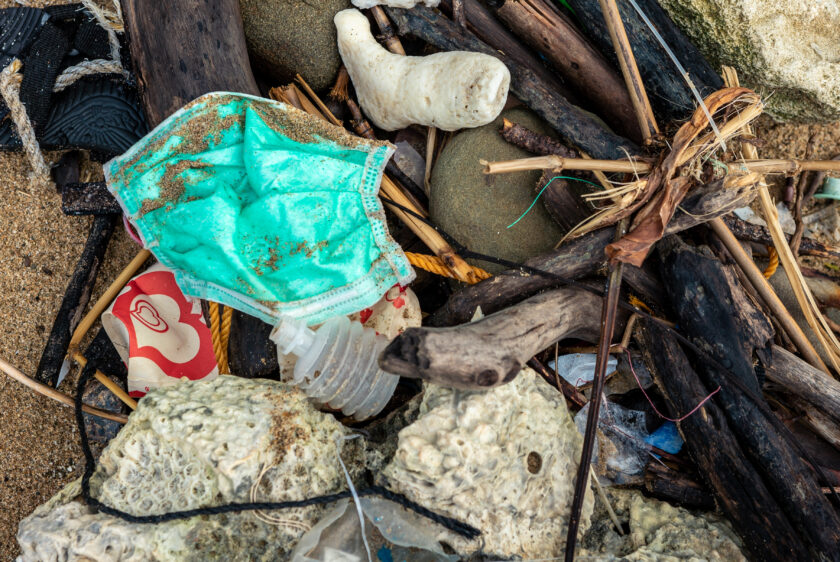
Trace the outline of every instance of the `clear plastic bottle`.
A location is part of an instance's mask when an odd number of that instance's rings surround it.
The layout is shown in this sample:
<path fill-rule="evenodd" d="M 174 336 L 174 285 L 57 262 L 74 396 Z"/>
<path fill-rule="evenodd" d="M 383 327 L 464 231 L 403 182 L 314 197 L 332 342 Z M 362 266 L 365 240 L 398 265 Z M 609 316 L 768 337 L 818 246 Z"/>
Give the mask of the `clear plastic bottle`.
<path fill-rule="evenodd" d="M 272 331 L 270 337 L 281 354 L 293 354 L 298 357 L 293 374 L 293 382 L 317 403 L 336 409 L 359 420 L 366 419 L 375 415 L 383 409 L 392 396 L 399 377 L 382 371 L 378 365 L 378 356 L 388 343 L 386 338 L 344 316 L 338 316 L 328 320 L 316 331 L 309 329 L 304 322 L 289 318 L 281 319 Z"/>

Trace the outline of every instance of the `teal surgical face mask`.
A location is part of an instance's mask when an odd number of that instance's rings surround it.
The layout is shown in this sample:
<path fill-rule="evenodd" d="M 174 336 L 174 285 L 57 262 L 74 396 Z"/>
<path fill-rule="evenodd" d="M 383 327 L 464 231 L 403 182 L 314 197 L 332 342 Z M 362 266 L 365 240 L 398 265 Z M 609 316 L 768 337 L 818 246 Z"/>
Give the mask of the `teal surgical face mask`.
<path fill-rule="evenodd" d="M 144 242 L 161 263 L 174 271 L 178 285 L 186 295 L 218 301 L 272 323 L 283 314 L 305 319 L 310 325 L 374 305 L 393 284 L 407 285 L 415 275 L 401 249 L 388 234 L 383 208 L 377 196 L 384 167 L 393 150 L 390 144 L 362 139 L 280 102 L 233 93 L 212 93 L 201 97 L 176 112 L 124 154 L 105 164 L 106 182 Z"/>

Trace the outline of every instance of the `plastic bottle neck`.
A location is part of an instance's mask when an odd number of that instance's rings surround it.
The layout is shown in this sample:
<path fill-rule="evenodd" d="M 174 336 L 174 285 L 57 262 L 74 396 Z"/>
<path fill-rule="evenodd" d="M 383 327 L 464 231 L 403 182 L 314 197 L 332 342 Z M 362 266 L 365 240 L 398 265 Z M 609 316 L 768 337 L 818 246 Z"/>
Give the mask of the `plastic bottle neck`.
<path fill-rule="evenodd" d="M 274 327 L 269 337 L 277 346 L 279 351 L 284 354 L 293 354 L 298 357 L 304 356 L 312 346 L 315 338 L 315 332 L 307 327 L 304 321 L 289 317 L 283 317 Z"/>

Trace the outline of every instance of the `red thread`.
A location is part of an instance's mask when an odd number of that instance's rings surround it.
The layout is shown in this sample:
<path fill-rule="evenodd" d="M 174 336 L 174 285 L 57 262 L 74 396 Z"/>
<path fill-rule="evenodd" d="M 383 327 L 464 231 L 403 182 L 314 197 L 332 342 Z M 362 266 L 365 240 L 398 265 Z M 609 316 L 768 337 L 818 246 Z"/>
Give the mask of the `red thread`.
<path fill-rule="evenodd" d="M 680 418 L 674 419 L 668 417 L 660 413 L 646 392 L 639 379 L 633 367 L 631 354 L 629 350 L 626 350 L 631 371 L 639 387 L 657 415 L 666 420 L 673 422 L 680 422 L 689 417 L 703 406 L 715 394 L 722 388 L 719 386 L 699 403 L 689 412 Z"/>

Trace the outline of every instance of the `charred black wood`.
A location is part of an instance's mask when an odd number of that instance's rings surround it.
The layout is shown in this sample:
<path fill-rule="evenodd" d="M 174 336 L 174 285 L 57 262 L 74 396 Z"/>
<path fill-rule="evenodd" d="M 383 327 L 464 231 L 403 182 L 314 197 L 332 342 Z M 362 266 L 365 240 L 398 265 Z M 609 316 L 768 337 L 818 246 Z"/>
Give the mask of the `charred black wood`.
<path fill-rule="evenodd" d="M 644 478 L 645 491 L 651 496 L 691 509 L 699 509 L 709 511 L 716 509 L 714 496 L 701 484 L 686 474 L 672 470 L 656 461 L 651 461 L 648 465 Z"/>
<path fill-rule="evenodd" d="M 276 345 L 269 338 L 272 329 L 271 325 L 257 318 L 234 309 L 231 321 L 231 332 L 228 349 L 231 372 L 239 376 L 249 378 L 262 378 L 279 380 L 280 376 Z"/>
<path fill-rule="evenodd" d="M 694 343 L 714 357 L 757 397 L 761 398 L 761 384 L 753 366 L 756 359 L 769 364 L 772 332 L 768 319 L 756 308 L 751 306 L 733 275 L 727 273 L 720 261 L 672 237 L 659 243 L 663 276 L 668 279 L 666 289 L 681 328 Z M 829 559 L 840 559 L 840 519 L 821 491 L 812 471 L 792 445 L 794 439 L 787 430 L 772 423 L 754 400 L 733 384 L 719 368 L 704 357 L 696 357 L 698 370 L 705 379 L 707 388 L 722 387 L 715 399 L 724 413 L 744 452 L 753 462 L 785 515 L 799 536 L 803 547 L 814 555 L 829 553 Z"/>
<path fill-rule="evenodd" d="M 105 182 L 90 182 L 88 183 L 70 183 L 61 187 L 62 203 L 62 211 L 68 215 L 122 215 L 122 210 L 119 204 L 108 190 Z"/>
<path fill-rule="evenodd" d="M 77 263 L 52 327 L 46 346 L 40 359 L 35 378 L 40 382 L 54 386 L 57 382 L 72 334 L 80 321 L 90 298 L 97 275 L 118 219 L 112 215 L 103 215 L 94 218 L 83 252 Z"/>
<path fill-rule="evenodd" d="M 701 409 L 677 424 L 688 453 L 697 466 L 701 480 L 713 492 L 717 506 L 729 519 L 744 543 L 744 547 L 750 558 L 757 560 L 811 560 L 812 556 L 763 480 L 755 465 L 743 452 L 734 431 L 721 408 L 709 400 Z M 711 391 L 701 380 L 688 358 L 674 337 L 655 321 L 643 320 L 640 324 L 640 341 L 645 360 L 668 403 L 671 417 L 680 417 L 694 409 Z"/>
<path fill-rule="evenodd" d="M 618 0 L 617 4 L 642 78 L 657 116 L 664 121 L 683 119 L 690 115 L 697 103 L 681 75 L 653 34 L 628 0 Z M 668 15 L 655 0 L 636 0 L 640 7 L 652 22 L 680 62 L 703 97 L 723 87 L 723 82 L 719 75 L 698 50 L 675 25 Z M 567 0 L 574 11 L 578 21 L 585 33 L 618 69 L 618 60 L 598 0 Z"/>

